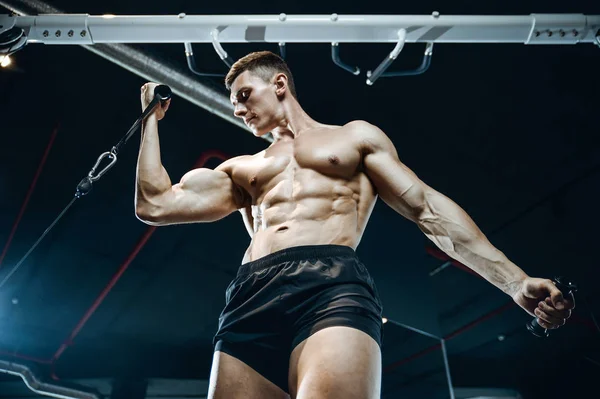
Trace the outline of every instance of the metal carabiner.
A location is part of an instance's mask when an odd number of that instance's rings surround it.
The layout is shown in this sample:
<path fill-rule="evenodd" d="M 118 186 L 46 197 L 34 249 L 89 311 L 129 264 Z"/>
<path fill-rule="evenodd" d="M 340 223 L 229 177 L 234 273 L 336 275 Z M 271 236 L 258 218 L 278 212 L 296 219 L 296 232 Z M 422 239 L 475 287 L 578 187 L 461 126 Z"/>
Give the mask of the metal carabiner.
<path fill-rule="evenodd" d="M 108 151 L 102 154 L 98 157 L 97 161 L 89 173 L 88 176 L 91 182 L 94 182 L 101 178 L 117 161 L 117 156 L 114 152 Z M 101 162 L 104 158 L 109 158 L 111 159 L 110 163 L 106 166 L 96 175 L 94 175 Z"/>

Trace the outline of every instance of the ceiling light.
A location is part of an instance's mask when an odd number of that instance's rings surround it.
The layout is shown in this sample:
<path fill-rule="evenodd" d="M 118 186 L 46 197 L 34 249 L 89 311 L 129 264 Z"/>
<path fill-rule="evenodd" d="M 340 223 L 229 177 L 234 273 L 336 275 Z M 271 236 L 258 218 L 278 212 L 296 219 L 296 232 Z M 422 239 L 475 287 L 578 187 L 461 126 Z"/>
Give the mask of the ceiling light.
<path fill-rule="evenodd" d="M 0 66 L 2 67 L 6 67 L 10 65 L 11 63 L 11 58 L 8 56 L 0 56 Z"/>

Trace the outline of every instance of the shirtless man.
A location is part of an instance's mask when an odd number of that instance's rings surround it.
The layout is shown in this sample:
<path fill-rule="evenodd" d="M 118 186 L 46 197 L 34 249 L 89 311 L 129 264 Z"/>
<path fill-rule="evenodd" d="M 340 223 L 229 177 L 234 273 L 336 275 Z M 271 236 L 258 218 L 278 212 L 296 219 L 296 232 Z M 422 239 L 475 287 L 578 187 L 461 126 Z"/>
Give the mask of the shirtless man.
<path fill-rule="evenodd" d="M 468 215 L 456 203 L 427 185 L 399 160 L 393 143 L 378 127 L 364 121 L 352 121 L 342 126 L 327 125 L 313 120 L 299 105 L 291 72 L 281 58 L 271 52 L 256 52 L 243 57 L 234 64 L 226 78 L 236 116 L 243 119 L 257 137 L 272 132 L 275 141 L 260 153 L 228 159 L 215 169 L 199 168 L 186 173 L 174 186 L 160 161 L 158 123 L 170 106 L 159 107 L 144 123 L 137 169 L 136 216 L 149 225 L 218 221 L 236 211 L 240 212 L 251 239 L 236 276 L 226 290 L 226 304 L 220 316 L 210 379 L 209 399 L 247 399 L 285 398 L 312 399 L 374 399 L 380 397 L 381 369 L 382 305 L 372 278 L 355 253 L 377 197 L 412 222 L 445 253 L 471 268 L 509 296 L 545 328 L 552 329 L 563 325 L 574 307 L 572 296 L 566 299 L 550 280 L 530 277 L 490 243 Z M 143 110 L 151 102 L 156 83 L 143 85 L 141 98 Z"/>

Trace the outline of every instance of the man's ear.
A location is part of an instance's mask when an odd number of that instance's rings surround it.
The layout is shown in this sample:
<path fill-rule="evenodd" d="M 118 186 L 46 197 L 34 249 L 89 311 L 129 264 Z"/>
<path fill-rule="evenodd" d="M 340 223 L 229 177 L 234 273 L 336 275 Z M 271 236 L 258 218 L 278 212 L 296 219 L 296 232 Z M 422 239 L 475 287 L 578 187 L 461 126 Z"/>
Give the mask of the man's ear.
<path fill-rule="evenodd" d="M 281 96 L 287 91 L 288 87 L 288 80 L 287 76 L 283 73 L 279 73 L 275 75 L 274 79 L 274 83 L 276 86 L 276 92 L 277 96 Z"/>

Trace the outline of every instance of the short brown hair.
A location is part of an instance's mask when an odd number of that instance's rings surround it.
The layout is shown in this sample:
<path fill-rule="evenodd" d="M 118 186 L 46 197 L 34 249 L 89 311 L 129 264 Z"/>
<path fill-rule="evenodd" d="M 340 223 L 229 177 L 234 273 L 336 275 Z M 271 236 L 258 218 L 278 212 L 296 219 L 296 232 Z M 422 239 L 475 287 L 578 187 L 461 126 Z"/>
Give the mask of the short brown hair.
<path fill-rule="evenodd" d="M 262 79 L 266 82 L 270 82 L 271 78 L 278 73 L 284 73 L 288 79 L 288 86 L 293 97 L 297 99 L 292 73 L 284 60 L 279 56 L 269 51 L 259 51 L 250 53 L 235 62 L 226 76 L 225 81 L 226 88 L 230 91 L 232 85 L 236 78 L 244 72 L 249 71 Z"/>

